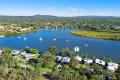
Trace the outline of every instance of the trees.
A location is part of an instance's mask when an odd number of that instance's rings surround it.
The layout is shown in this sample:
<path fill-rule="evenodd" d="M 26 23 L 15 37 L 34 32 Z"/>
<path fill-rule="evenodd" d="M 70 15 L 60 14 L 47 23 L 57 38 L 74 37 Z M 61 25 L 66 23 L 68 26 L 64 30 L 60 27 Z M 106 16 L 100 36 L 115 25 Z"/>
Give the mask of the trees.
<path fill-rule="evenodd" d="M 42 61 L 42 67 L 47 68 L 48 68 L 52 69 L 55 65 L 56 64 L 54 60 L 54 56 L 50 53 L 48 52 L 46 52 L 40 56 L 40 58 Z"/>
<path fill-rule="evenodd" d="M 116 72 L 116 74 L 117 80 L 120 80 L 120 63 L 119 66 Z"/>
<path fill-rule="evenodd" d="M 56 53 L 56 47 L 54 46 L 50 46 L 48 50 L 52 55 L 56 55 L 57 51 Z"/>
<path fill-rule="evenodd" d="M 32 48 L 27 48 L 26 52 L 27 51 L 31 53 L 38 54 L 39 54 L 39 50 Z"/>

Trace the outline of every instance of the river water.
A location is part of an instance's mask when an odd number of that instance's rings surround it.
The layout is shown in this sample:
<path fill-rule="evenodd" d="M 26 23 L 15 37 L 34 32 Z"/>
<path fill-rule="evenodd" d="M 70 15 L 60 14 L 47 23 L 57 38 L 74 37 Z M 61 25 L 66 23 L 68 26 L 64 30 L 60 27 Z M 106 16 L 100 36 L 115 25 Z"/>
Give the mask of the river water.
<path fill-rule="evenodd" d="M 91 55 L 95 55 L 101 57 L 106 56 L 104 57 L 108 57 L 114 60 L 120 61 L 120 42 L 108 40 L 96 39 L 80 37 L 80 36 L 71 35 L 69 32 L 72 30 L 68 29 L 56 29 L 58 30 L 50 29 L 41 29 L 36 32 L 14 36 L 8 37 L 0 38 L 0 46 L 2 47 L 6 47 L 14 49 L 22 49 L 26 47 L 36 48 L 43 52 L 48 51 L 46 50 L 50 47 L 49 46 L 53 45 L 57 47 L 57 51 L 59 51 L 63 48 L 67 47 L 71 50 L 75 49 L 73 48 L 77 46 L 80 48 L 80 53 L 86 53 L 91 56 Z"/>

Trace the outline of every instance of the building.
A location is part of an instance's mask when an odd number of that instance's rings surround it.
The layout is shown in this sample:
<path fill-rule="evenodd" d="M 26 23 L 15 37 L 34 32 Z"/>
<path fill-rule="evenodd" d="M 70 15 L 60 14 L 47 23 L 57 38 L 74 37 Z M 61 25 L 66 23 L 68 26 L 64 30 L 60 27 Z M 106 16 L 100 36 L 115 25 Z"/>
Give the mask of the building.
<path fill-rule="evenodd" d="M 61 61 L 61 63 L 70 63 L 70 60 L 72 60 L 68 57 L 63 57 Z"/>
<path fill-rule="evenodd" d="M 93 62 L 93 60 L 88 58 L 85 58 L 84 61 L 85 64 L 92 64 Z"/>
<path fill-rule="evenodd" d="M 62 57 L 61 56 L 57 56 L 54 58 L 58 61 L 61 61 Z"/>
<path fill-rule="evenodd" d="M 112 71 L 113 71 L 113 72 L 117 70 L 119 65 L 115 63 L 111 62 L 109 62 L 107 68 Z"/>
<path fill-rule="evenodd" d="M 36 54 L 30 53 L 25 52 L 27 51 L 23 51 L 22 53 L 21 51 L 21 56 L 22 56 L 27 60 L 28 60 L 34 57 Z"/>
<path fill-rule="evenodd" d="M 14 50 L 10 53 L 14 56 L 15 56 L 19 54 L 21 52 L 18 50 Z"/>
<path fill-rule="evenodd" d="M 5 50 L 1 50 L 0 48 L 0 54 L 2 54 L 6 51 Z"/>
<path fill-rule="evenodd" d="M 105 61 L 98 59 L 95 60 L 96 64 L 98 64 L 104 66 L 105 66 Z"/>
<path fill-rule="evenodd" d="M 82 58 L 79 56 L 77 56 L 74 58 L 80 62 L 82 61 Z"/>

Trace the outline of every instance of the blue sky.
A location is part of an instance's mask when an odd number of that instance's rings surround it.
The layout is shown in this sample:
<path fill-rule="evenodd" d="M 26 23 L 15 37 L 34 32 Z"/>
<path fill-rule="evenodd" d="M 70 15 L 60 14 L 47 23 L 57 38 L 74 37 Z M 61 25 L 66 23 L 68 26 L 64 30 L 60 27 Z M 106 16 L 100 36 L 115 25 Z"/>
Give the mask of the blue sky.
<path fill-rule="evenodd" d="M 43 15 L 47 15 L 64 16 L 80 16 L 93 15 L 110 16 L 120 16 L 120 0 L 0 0 L 0 15 L 17 15 L 26 16 L 39 14 Z"/>

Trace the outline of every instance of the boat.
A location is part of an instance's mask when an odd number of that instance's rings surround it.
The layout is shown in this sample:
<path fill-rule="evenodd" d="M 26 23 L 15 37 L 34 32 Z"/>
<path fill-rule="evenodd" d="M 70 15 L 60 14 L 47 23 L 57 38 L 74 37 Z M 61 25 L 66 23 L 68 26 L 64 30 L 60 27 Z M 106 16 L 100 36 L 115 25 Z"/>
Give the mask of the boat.
<path fill-rule="evenodd" d="M 27 38 L 22 38 L 25 40 L 27 40 Z"/>
<path fill-rule="evenodd" d="M 20 39 L 22 37 L 19 36 L 18 38 Z"/>
<path fill-rule="evenodd" d="M 86 47 L 89 45 L 87 44 L 83 45 Z"/>
<path fill-rule="evenodd" d="M 53 38 L 54 41 L 56 41 L 56 38 Z"/>
<path fill-rule="evenodd" d="M 42 37 L 38 39 L 40 40 L 41 42 L 43 38 Z"/>
<path fill-rule="evenodd" d="M 66 40 L 66 42 L 69 42 L 69 40 Z"/>

